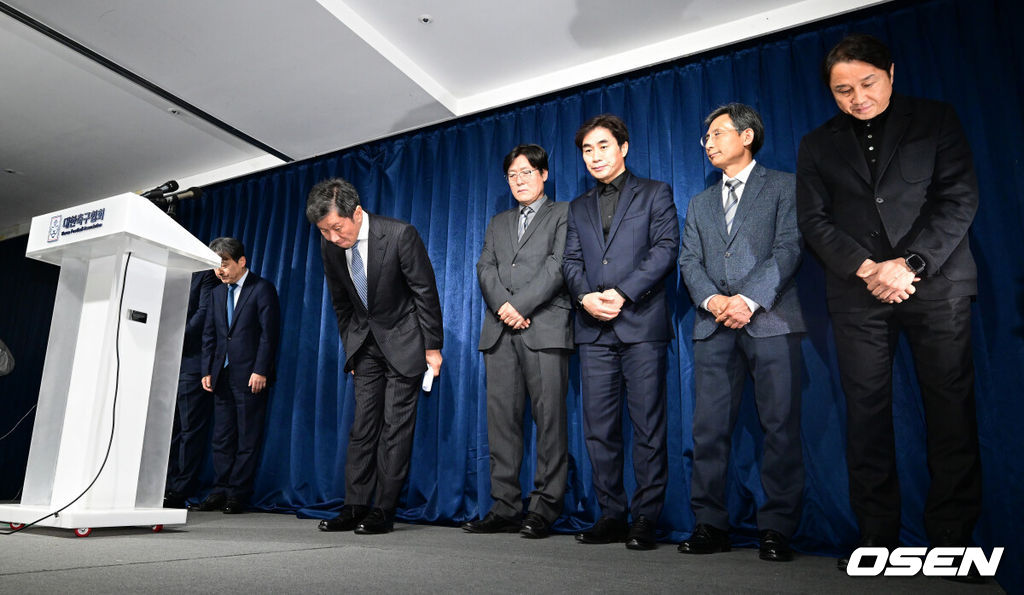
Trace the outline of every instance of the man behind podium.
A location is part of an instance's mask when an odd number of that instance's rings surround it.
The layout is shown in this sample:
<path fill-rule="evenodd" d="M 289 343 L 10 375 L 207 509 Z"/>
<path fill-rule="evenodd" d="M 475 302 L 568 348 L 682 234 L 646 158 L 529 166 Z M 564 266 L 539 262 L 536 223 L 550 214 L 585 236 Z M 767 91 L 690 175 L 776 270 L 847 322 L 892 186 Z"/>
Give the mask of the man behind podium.
<path fill-rule="evenodd" d="M 440 372 L 443 337 L 441 310 L 433 269 L 419 234 L 411 224 L 379 215 L 371 215 L 362 209 L 356 189 L 348 181 L 338 178 L 318 182 L 308 194 L 306 218 L 320 230 L 324 273 L 331 296 L 346 357 L 344 370 L 354 374 L 355 413 L 350 432 L 345 471 L 345 504 L 337 517 L 320 522 L 319 530 L 378 534 L 392 531 L 394 514 L 409 468 L 421 379 L 429 368 L 435 376 Z"/>
<path fill-rule="evenodd" d="M 214 490 L 198 507 L 203 511 L 221 509 L 229 515 L 243 512 L 251 495 L 258 459 L 267 406 L 268 385 L 273 379 L 279 336 L 280 311 L 277 290 L 269 281 L 248 270 L 243 244 L 235 238 L 223 237 L 211 241 L 210 249 L 221 257 L 222 263 L 214 272 L 223 284 L 213 290 L 203 338 L 203 389 L 214 394 L 213 458 L 215 482 Z"/>

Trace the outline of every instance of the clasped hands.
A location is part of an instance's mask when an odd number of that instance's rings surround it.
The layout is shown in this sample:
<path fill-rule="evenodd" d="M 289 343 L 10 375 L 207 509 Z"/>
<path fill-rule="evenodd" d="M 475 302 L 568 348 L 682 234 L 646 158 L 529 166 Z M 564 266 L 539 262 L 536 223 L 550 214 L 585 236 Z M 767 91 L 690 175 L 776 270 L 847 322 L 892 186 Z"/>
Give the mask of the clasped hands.
<path fill-rule="evenodd" d="M 857 270 L 856 275 L 865 281 L 868 291 L 877 299 L 886 304 L 901 303 L 908 299 L 916 290 L 913 284 L 921 280 L 908 266 L 904 258 L 895 258 L 890 260 L 876 263 L 870 259 L 866 259 Z"/>
<path fill-rule="evenodd" d="M 592 292 L 585 295 L 582 301 L 582 306 L 586 312 L 596 319 L 603 321 L 607 321 L 615 319 L 620 313 L 626 299 L 613 288 L 598 292 Z"/>
<path fill-rule="evenodd" d="M 516 330 L 527 329 L 530 325 L 530 320 L 522 316 L 509 302 L 505 302 L 497 311 L 497 315 L 502 323 Z"/>
<path fill-rule="evenodd" d="M 723 324 L 727 327 L 733 329 L 741 329 L 749 323 L 753 313 L 750 309 L 747 303 L 740 295 L 726 296 L 717 294 L 708 301 L 707 308 L 715 317 L 716 322 Z"/>

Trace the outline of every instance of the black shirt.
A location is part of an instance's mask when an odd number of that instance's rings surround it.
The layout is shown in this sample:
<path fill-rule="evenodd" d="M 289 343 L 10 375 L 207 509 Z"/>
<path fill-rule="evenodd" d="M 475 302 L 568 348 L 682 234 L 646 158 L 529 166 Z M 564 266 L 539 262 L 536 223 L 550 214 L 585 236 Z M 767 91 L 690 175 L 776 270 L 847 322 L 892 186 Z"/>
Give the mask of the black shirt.
<path fill-rule="evenodd" d="M 607 239 L 627 173 L 624 169 L 622 173 L 610 182 L 606 184 L 599 183 L 600 188 L 599 195 L 599 202 L 604 238 Z"/>
<path fill-rule="evenodd" d="M 853 129 L 860 145 L 873 179 L 876 179 L 877 175 L 879 153 L 886 123 L 891 106 L 891 100 L 890 105 L 880 114 L 869 120 L 862 120 L 849 116 L 853 124 Z"/>

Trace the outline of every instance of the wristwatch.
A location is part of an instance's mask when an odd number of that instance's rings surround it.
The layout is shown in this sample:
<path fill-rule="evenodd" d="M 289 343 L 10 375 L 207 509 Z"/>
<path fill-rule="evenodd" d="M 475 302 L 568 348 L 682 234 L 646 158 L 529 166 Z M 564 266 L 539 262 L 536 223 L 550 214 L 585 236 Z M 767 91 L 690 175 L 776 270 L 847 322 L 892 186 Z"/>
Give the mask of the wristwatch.
<path fill-rule="evenodd" d="M 919 255 L 914 253 L 910 253 L 905 257 L 905 261 L 908 266 L 916 276 L 925 270 L 927 265 L 924 259 Z"/>

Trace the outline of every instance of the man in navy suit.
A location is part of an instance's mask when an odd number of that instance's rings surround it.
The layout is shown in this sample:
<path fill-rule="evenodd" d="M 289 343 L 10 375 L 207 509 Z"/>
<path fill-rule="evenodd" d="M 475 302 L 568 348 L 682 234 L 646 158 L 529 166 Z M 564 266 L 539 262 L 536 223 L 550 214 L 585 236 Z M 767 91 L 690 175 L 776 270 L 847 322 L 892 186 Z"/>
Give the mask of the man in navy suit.
<path fill-rule="evenodd" d="M 435 376 L 440 373 L 443 338 L 442 317 L 432 264 L 417 230 L 409 223 L 363 211 L 355 186 L 340 178 L 318 182 L 307 196 L 306 217 L 320 232 L 324 272 L 337 318 L 339 332 L 346 355 L 344 370 L 354 374 L 355 411 L 349 439 L 345 470 L 345 505 L 336 517 L 319 523 L 319 530 L 378 534 L 391 532 L 398 502 L 409 468 L 421 379 L 428 370 Z"/>
<path fill-rule="evenodd" d="M 664 281 L 672 271 L 678 254 L 679 225 L 670 187 L 665 183 L 636 177 L 626 169 L 624 160 L 628 151 L 628 131 L 622 119 L 606 113 L 586 121 L 576 133 L 575 142 L 591 175 L 599 184 L 570 202 L 563 265 L 564 278 L 578 309 L 574 328 L 580 356 L 584 431 L 602 516 L 592 528 L 575 536 L 579 543 L 600 544 L 625 541 L 629 549 L 647 550 L 656 547 L 655 530 L 662 506 L 667 479 L 665 396 L 666 348 L 673 335 Z M 622 400 L 626 400 L 633 431 L 633 465 L 637 485 L 630 502 L 624 489 L 623 474 Z M 627 514 L 633 518 L 627 532 Z"/>
<path fill-rule="evenodd" d="M 982 506 L 982 478 L 977 430 L 971 338 L 971 302 L 977 291 L 977 271 L 969 246 L 968 230 L 978 206 L 978 187 L 968 140 L 951 105 L 893 93 L 894 65 L 888 48 L 875 37 L 859 34 L 846 37 L 829 52 L 823 63 L 823 76 L 841 112 L 802 139 L 798 155 L 797 202 L 800 227 L 807 242 L 824 263 L 828 305 L 832 321 L 841 380 L 847 403 L 847 457 L 851 504 L 859 524 L 861 546 L 897 547 L 902 519 L 892 411 L 892 357 L 900 330 L 904 331 L 913 355 L 927 424 L 928 469 L 931 479 L 924 515 L 925 529 L 932 546 L 967 547 Z M 840 558 L 839 567 L 844 570 L 849 558 Z M 969 579 L 982 578 L 974 571 Z"/>
<path fill-rule="evenodd" d="M 187 500 L 196 490 L 198 476 L 206 446 L 207 430 L 212 409 L 212 403 L 202 386 L 202 350 L 203 334 L 212 291 L 220 284 L 212 269 L 193 273 L 191 280 L 176 404 L 176 410 L 173 427 L 164 506 L 170 508 L 184 508 Z"/>
<path fill-rule="evenodd" d="M 277 291 L 271 282 L 248 270 L 243 244 L 235 238 L 216 238 L 209 247 L 222 258 L 222 265 L 214 271 L 223 284 L 213 290 L 203 338 L 203 389 L 214 394 L 213 462 L 216 479 L 213 491 L 198 507 L 204 511 L 220 509 L 229 514 L 242 513 L 248 503 L 256 472 L 267 406 L 268 388 L 274 377 L 280 327 L 280 309 Z"/>
<path fill-rule="evenodd" d="M 691 500 L 697 523 L 693 534 L 678 547 L 682 553 L 703 554 L 730 550 L 725 488 L 732 434 L 748 372 L 754 380 L 755 400 L 765 440 L 760 475 L 765 498 L 758 509 L 761 560 L 790 561 L 793 555 L 788 542 L 799 521 L 804 476 L 800 435 L 801 356 L 800 341 L 805 328 L 794 278 L 802 254 L 795 208 L 795 180 L 792 174 L 768 169 L 753 160 L 764 141 L 764 127 L 758 112 L 746 105 L 734 103 L 717 108 L 704 120 L 707 131 L 701 140 L 710 163 L 723 171 L 723 178 L 692 199 L 688 207 L 679 262 L 681 273 L 696 308 L 693 332 L 696 403 L 693 424 L 693 465 Z"/>

